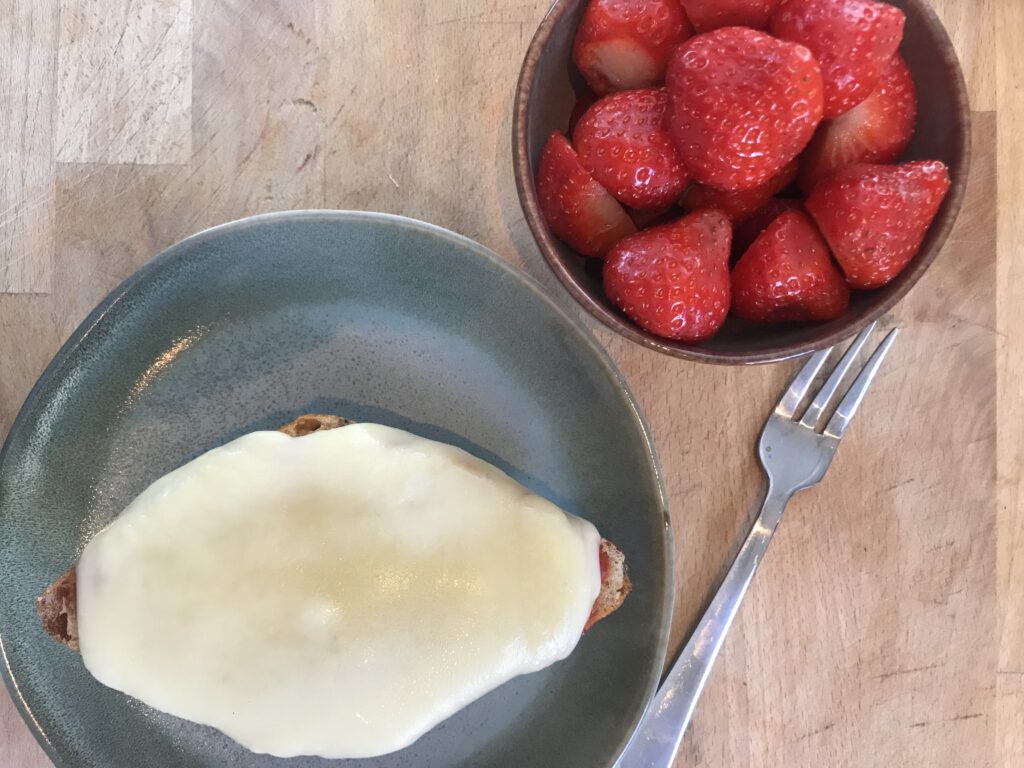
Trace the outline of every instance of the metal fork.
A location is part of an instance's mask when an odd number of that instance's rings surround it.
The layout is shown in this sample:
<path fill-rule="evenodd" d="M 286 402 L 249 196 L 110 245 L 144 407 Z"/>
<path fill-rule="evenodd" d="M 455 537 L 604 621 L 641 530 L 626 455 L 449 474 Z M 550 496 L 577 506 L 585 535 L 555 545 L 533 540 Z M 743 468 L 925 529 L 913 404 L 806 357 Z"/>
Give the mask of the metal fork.
<path fill-rule="evenodd" d="M 765 554 L 788 500 L 796 492 L 816 485 L 823 479 L 839 444 L 899 331 L 894 328 L 874 351 L 826 424 L 825 418 L 847 373 L 875 328 L 874 322 L 861 332 L 802 414 L 799 408 L 834 347 L 815 353 L 799 372 L 764 425 L 757 454 L 768 479 L 768 488 L 760 513 L 710 605 L 656 695 L 629 745 L 616 763 L 616 768 L 671 768 L 712 667 L 754 575 Z"/>

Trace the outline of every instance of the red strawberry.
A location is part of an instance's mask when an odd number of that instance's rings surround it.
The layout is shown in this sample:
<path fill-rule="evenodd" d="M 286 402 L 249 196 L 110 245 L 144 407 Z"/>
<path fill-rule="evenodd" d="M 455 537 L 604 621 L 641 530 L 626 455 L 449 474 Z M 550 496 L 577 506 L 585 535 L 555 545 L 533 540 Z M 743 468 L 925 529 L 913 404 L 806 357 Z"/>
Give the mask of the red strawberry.
<path fill-rule="evenodd" d="M 741 221 L 734 224 L 732 247 L 732 254 L 734 259 L 741 257 L 757 238 L 778 216 L 787 211 L 798 211 L 803 209 L 800 200 L 781 198 L 772 198 L 761 208 Z"/>
<path fill-rule="evenodd" d="M 816 183 L 838 168 L 858 162 L 877 163 L 890 163 L 896 160 L 906 147 L 913 133 L 917 111 L 916 91 L 909 69 L 898 53 L 888 65 L 875 92 L 854 108 L 833 120 L 822 123 L 801 159 L 800 187 L 808 193 Z"/>
<path fill-rule="evenodd" d="M 918 161 L 897 166 L 862 164 L 849 166 L 836 172 L 817 185 L 805 203 L 806 208 L 816 221 L 843 270 L 850 285 L 855 288 L 877 288 L 891 281 L 907 264 L 917 252 L 930 225 L 949 188 L 950 181 L 946 165 L 937 161 Z"/>
<path fill-rule="evenodd" d="M 700 184 L 693 184 L 686 191 L 679 203 L 685 211 L 689 212 L 705 208 L 715 208 L 721 211 L 734 222 L 739 221 L 759 210 L 775 195 L 790 185 L 796 177 L 797 162 L 795 158 L 766 183 L 750 189 L 737 191 L 725 191 Z"/>
<path fill-rule="evenodd" d="M 803 321 L 808 320 L 825 321 L 837 318 L 845 313 L 849 304 L 850 290 L 831 258 L 826 244 L 812 221 L 801 211 L 784 212 L 763 231 L 734 267 L 731 277 L 732 311 L 737 317 L 765 322 Z"/>
<path fill-rule="evenodd" d="M 576 153 L 563 135 L 555 131 L 549 139 L 542 153 L 537 171 L 536 184 L 540 210 L 553 233 L 581 254 L 602 258 L 617 241 L 636 232 L 636 228 L 623 208 L 591 175 L 580 163 Z"/>
<path fill-rule="evenodd" d="M 566 133 L 570 137 L 572 137 L 576 126 L 589 108 L 594 104 L 597 99 L 596 95 L 587 88 L 577 98 L 570 116 Z"/>
<path fill-rule="evenodd" d="M 621 202 L 639 210 L 660 210 L 676 201 L 688 182 L 688 176 L 662 124 L 668 97 L 663 88 L 624 91 L 601 98 L 586 113 L 576 127 L 574 141 L 581 164 L 592 173 L 595 179 Z"/>
<path fill-rule="evenodd" d="M 695 30 L 699 32 L 705 32 L 722 27 L 731 26 L 742 26 L 763 30 L 767 28 L 770 16 L 781 0 L 679 0 Z"/>
<path fill-rule="evenodd" d="M 573 60 L 592 89 L 600 95 L 619 90 L 640 88 L 656 85 L 663 79 L 668 59 L 674 47 L 691 35 L 690 25 L 677 0 L 590 0 L 578 27 L 573 48 Z"/>
<path fill-rule="evenodd" d="M 749 189 L 767 183 L 806 146 L 822 116 L 822 83 L 817 64 L 807 49 L 750 29 L 727 27 L 694 37 L 675 50 L 669 64 L 666 83 L 669 94 L 668 129 L 682 160 L 696 181 L 727 190 Z"/>
<path fill-rule="evenodd" d="M 771 18 L 770 32 L 779 38 L 803 44 L 810 49 L 820 64 L 824 85 L 824 117 L 830 119 L 842 114 L 866 99 L 875 89 L 885 68 L 896 52 L 902 39 L 905 19 L 902 11 L 888 4 L 871 0 L 785 0 Z"/>
<path fill-rule="evenodd" d="M 628 208 L 626 210 L 639 231 L 648 227 L 663 224 L 675 219 L 679 217 L 679 211 L 674 205 L 663 209 L 653 210 L 640 210 Z"/>
<path fill-rule="evenodd" d="M 693 344 L 711 337 L 724 322 L 729 306 L 729 284 L 728 259 L 731 230 L 728 220 L 719 211 L 707 210 L 686 216 L 671 223 L 651 228 L 620 241 L 609 254 L 603 266 L 604 287 L 609 298 L 641 327 L 660 336 Z"/>

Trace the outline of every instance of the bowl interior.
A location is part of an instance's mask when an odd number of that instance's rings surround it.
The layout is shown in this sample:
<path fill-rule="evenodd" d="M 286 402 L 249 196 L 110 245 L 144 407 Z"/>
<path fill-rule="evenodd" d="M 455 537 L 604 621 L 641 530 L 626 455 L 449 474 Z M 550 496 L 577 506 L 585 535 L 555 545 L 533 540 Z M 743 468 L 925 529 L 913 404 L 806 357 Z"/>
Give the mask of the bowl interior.
<path fill-rule="evenodd" d="M 547 138 L 554 129 L 564 131 L 583 80 L 571 61 L 572 38 L 586 5 L 585 0 L 561 0 L 553 6 L 527 56 L 517 104 L 517 125 L 523 128 L 516 171 L 526 215 L 549 264 L 576 299 L 601 321 L 636 341 L 671 354 L 713 362 L 752 363 L 784 359 L 832 344 L 850 335 L 892 307 L 919 278 L 937 254 L 959 210 L 969 165 L 969 110 L 963 78 L 953 47 L 940 22 L 923 0 L 890 0 L 908 16 L 901 50 L 911 70 L 918 93 L 919 107 L 917 131 L 903 159 L 939 159 L 949 167 L 953 184 L 915 259 L 892 283 L 876 291 L 854 291 L 849 312 L 841 318 L 824 324 L 794 323 L 767 326 L 730 317 L 716 336 L 697 347 L 659 338 L 645 332 L 621 315 L 602 291 L 599 261 L 583 258 L 549 234 L 536 206 L 532 176 Z"/>

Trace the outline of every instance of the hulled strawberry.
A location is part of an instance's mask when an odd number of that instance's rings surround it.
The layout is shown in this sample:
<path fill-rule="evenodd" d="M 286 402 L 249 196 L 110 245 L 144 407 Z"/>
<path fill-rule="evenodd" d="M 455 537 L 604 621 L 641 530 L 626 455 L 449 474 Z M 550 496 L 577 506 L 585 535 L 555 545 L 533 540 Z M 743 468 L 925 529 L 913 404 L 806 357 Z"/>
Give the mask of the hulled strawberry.
<path fill-rule="evenodd" d="M 729 309 L 730 285 L 728 267 L 731 227 L 727 218 L 719 211 L 707 210 L 686 216 L 674 222 L 651 228 L 620 241 L 609 254 L 603 266 L 604 285 L 607 295 L 622 311 L 641 327 L 659 336 L 691 343 L 702 341 L 714 335 L 723 322 Z"/>
<path fill-rule="evenodd" d="M 688 175 L 663 127 L 663 119 L 667 103 L 667 95 L 663 89 L 639 89 L 619 92 L 599 99 L 583 116 L 574 131 L 574 142 L 581 164 L 590 171 L 594 178 L 621 202 L 635 209 L 644 211 L 661 210 L 676 201 L 688 182 Z"/>
<path fill-rule="evenodd" d="M 807 48 L 750 29 L 727 27 L 694 37 L 675 50 L 667 70 L 666 85 L 669 94 L 668 131 L 685 166 L 696 181 L 725 190 L 745 190 L 767 183 L 808 144 L 822 116 L 822 82 L 818 66 Z"/>
<path fill-rule="evenodd" d="M 824 117 L 830 119 L 838 116 L 865 100 L 875 89 L 884 69 L 897 51 L 903 35 L 905 17 L 902 11 L 887 3 L 870 0 L 784 0 L 771 19 L 769 29 L 774 36 L 805 45 L 819 62 L 824 84 Z"/>
<path fill-rule="evenodd" d="M 849 304 L 850 290 L 831 258 L 826 244 L 812 221 L 801 211 L 789 211 L 781 214 L 760 234 L 734 267 L 731 275 L 732 311 L 737 317 L 765 322 L 802 321 L 825 321 L 837 318 L 845 313 Z"/>
<path fill-rule="evenodd" d="M 727 26 L 740 26 L 763 30 L 767 28 L 770 15 L 779 4 L 780 0 L 679 0 L 696 32 L 700 33 Z"/>
<path fill-rule="evenodd" d="M 733 228 L 732 253 L 733 259 L 737 260 L 741 257 L 757 238 L 778 216 L 787 211 L 799 211 L 804 209 L 800 200 L 784 198 L 772 198 L 756 211 L 735 224 Z"/>
<path fill-rule="evenodd" d="M 896 160 L 907 146 L 913 134 L 917 112 L 917 101 L 915 87 L 909 69 L 898 53 L 887 66 L 877 89 L 869 97 L 852 109 L 836 118 L 821 125 L 801 158 L 799 181 L 801 189 L 808 193 L 817 182 L 839 168 L 856 163 L 890 163 Z"/>
<path fill-rule="evenodd" d="M 888 283 L 900 273 L 916 253 L 950 186 L 947 167 L 940 161 L 920 161 L 896 165 L 858 164 L 841 169 L 818 184 L 804 204 L 826 238 L 850 285 L 856 288 L 877 288 Z"/>
<path fill-rule="evenodd" d="M 663 78 L 671 51 L 691 34 L 690 25 L 677 0 L 590 0 L 577 30 L 571 57 L 595 94 L 606 94 L 618 90 L 642 88 L 658 84 Z"/>
<path fill-rule="evenodd" d="M 680 204 L 684 211 L 690 212 L 706 208 L 715 208 L 723 212 L 732 222 L 738 222 L 762 208 L 774 196 L 791 185 L 797 175 L 797 161 L 794 159 L 766 183 L 750 189 L 737 191 L 725 191 L 701 184 L 693 184 L 686 191 L 681 199 Z"/>
<path fill-rule="evenodd" d="M 667 223 L 679 217 L 679 210 L 674 206 L 669 206 L 665 208 L 653 210 L 639 210 L 626 207 L 627 212 L 630 216 L 639 231 L 649 227 Z"/>
<path fill-rule="evenodd" d="M 597 96 L 587 88 L 582 93 L 578 95 L 569 118 L 566 134 L 572 139 L 577 124 L 583 116 L 597 100 Z"/>
<path fill-rule="evenodd" d="M 581 254 L 594 257 L 603 257 L 620 239 L 636 232 L 636 228 L 627 213 L 611 194 L 604 189 L 580 163 L 576 152 L 562 134 L 555 132 L 549 139 L 541 155 L 536 177 L 537 194 L 541 213 L 553 233 Z"/>

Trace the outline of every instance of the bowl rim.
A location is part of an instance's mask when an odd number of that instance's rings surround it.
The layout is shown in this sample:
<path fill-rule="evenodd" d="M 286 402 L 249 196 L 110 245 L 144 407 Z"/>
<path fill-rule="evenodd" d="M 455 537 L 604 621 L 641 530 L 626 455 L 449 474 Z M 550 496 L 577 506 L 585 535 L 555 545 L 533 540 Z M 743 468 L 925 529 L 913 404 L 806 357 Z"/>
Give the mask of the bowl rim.
<path fill-rule="evenodd" d="M 750 365 L 784 361 L 833 346 L 850 337 L 891 310 L 921 278 L 942 250 L 961 210 L 971 163 L 971 111 L 964 74 L 953 44 L 944 26 L 927 0 L 902 0 L 918 10 L 936 43 L 943 63 L 954 75 L 950 84 L 956 109 L 954 120 L 956 146 L 950 168 L 951 188 L 921 250 L 901 275 L 905 278 L 887 297 L 833 330 L 806 340 L 779 344 L 754 351 L 732 350 L 715 350 L 658 337 L 641 329 L 631 321 L 598 301 L 575 280 L 559 253 L 558 246 L 540 212 L 527 145 L 527 118 L 530 99 L 538 66 L 556 25 L 577 7 L 572 0 L 554 0 L 529 44 L 518 78 L 513 106 L 512 137 L 513 170 L 519 199 L 527 223 L 548 266 L 575 301 L 606 326 L 635 343 L 671 356 L 699 362 L 726 365 Z"/>

